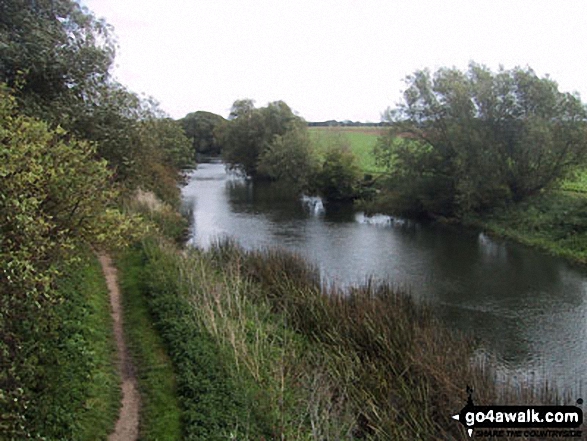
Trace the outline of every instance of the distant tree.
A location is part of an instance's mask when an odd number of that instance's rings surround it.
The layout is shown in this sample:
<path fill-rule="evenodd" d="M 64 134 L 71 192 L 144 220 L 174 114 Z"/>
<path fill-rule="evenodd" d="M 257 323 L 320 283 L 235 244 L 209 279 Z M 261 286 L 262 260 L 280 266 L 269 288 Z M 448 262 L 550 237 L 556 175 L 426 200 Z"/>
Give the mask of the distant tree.
<path fill-rule="evenodd" d="M 320 195 L 329 201 L 335 201 L 350 200 L 356 197 L 359 191 L 362 178 L 362 173 L 356 157 L 353 153 L 348 142 L 342 138 L 335 138 L 330 144 L 327 149 L 322 162 L 318 169 L 314 179 L 314 186 Z"/>
<path fill-rule="evenodd" d="M 187 115 L 179 121 L 187 138 L 191 141 L 193 152 L 204 154 L 218 155 L 222 152 L 222 147 L 219 139 L 222 125 L 227 121 L 221 116 L 213 113 L 201 111 L 197 111 Z"/>
<path fill-rule="evenodd" d="M 317 162 L 314 154 L 312 150 L 312 145 L 307 130 L 303 127 L 297 127 L 287 131 L 284 135 L 276 135 L 272 141 L 261 154 L 259 159 L 258 168 L 259 173 L 272 179 L 283 183 L 292 189 L 299 192 L 308 189 L 311 180 L 317 171 Z"/>
<path fill-rule="evenodd" d="M 269 177 L 258 171 L 259 160 L 263 153 L 278 137 L 282 137 L 291 130 L 307 130 L 305 122 L 299 117 L 294 114 L 287 104 L 281 101 L 274 102 L 263 108 L 255 108 L 252 100 L 239 100 L 234 103 L 228 122 L 223 129 L 221 140 L 223 148 L 223 158 L 231 168 L 240 170 L 247 175 L 256 178 Z"/>
<path fill-rule="evenodd" d="M 529 68 L 500 69 L 496 74 L 483 66 L 471 63 L 466 73 L 455 69 L 442 68 L 433 75 L 427 70 L 417 71 L 406 79 L 407 85 L 403 102 L 395 111 L 388 110 L 385 119 L 392 124 L 391 132 L 380 138 L 376 151 L 381 164 L 388 166 L 395 190 L 412 200 L 415 210 L 451 215 L 490 208 L 505 200 L 520 201 L 570 174 L 587 160 L 586 109 L 577 96 L 559 91 L 556 83 L 548 78 L 540 78 Z"/>

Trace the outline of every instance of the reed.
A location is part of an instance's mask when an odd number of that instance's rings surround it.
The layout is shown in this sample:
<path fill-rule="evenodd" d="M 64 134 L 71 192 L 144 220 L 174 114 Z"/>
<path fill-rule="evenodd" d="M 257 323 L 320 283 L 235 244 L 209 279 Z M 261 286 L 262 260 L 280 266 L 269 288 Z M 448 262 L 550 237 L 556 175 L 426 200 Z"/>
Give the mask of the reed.
<path fill-rule="evenodd" d="M 468 439 L 463 429 L 450 417 L 462 408 L 466 400 L 465 385 L 474 387 L 476 404 L 533 404 L 558 402 L 559 398 L 549 389 L 498 386 L 490 366 L 474 362 L 475 341 L 450 332 L 438 323 L 429 307 L 418 303 L 391 285 L 372 281 L 346 289 L 322 286 L 319 272 L 299 256 L 280 250 L 244 250 L 234 242 L 224 241 L 207 250 L 191 249 L 179 254 L 169 245 L 150 243 L 145 246 L 150 304 L 174 362 L 183 365 L 178 370 L 179 384 L 202 365 L 202 360 L 186 357 L 186 351 L 196 351 L 199 340 L 206 348 L 210 388 L 206 393 L 215 394 L 214 383 L 231 385 L 231 393 L 212 401 L 218 406 L 224 435 L 236 439 Z M 180 388 L 179 393 L 185 409 L 203 397 L 189 395 L 193 390 Z M 178 322 L 186 326 L 178 333 L 176 327 Z M 175 306 L 169 306 L 170 299 L 176 299 Z M 216 366 L 217 372 L 210 371 L 209 366 Z"/>

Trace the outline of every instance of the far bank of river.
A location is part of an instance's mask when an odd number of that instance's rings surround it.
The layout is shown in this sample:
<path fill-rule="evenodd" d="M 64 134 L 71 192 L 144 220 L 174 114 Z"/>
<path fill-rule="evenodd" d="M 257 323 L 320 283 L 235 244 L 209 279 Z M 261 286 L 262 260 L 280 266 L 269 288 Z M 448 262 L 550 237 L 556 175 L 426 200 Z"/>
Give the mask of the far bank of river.
<path fill-rule="evenodd" d="M 222 163 L 204 163 L 190 175 L 189 184 L 182 189 L 184 206 L 193 211 L 192 244 L 205 247 L 218 237 L 231 236 L 248 248 L 280 246 L 297 252 L 319 266 L 326 283 L 347 284 L 363 281 L 368 277 L 387 279 L 409 290 L 414 297 L 431 303 L 447 327 L 473 334 L 484 342 L 482 351 L 496 358 L 500 377 L 514 382 L 528 378 L 557 385 L 562 392 L 577 394 L 581 392 L 581 379 L 587 376 L 587 271 L 571 266 L 567 262 L 515 243 L 491 238 L 479 230 L 433 224 L 416 223 L 382 216 L 367 217 L 346 207 L 324 207 L 315 199 L 296 200 L 285 196 L 270 185 L 256 185 L 226 173 Z"/>

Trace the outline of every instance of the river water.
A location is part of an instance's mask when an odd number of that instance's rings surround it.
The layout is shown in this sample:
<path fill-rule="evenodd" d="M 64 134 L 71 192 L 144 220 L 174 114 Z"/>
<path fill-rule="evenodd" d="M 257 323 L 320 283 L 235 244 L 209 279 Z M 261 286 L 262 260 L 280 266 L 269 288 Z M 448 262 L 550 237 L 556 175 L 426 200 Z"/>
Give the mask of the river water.
<path fill-rule="evenodd" d="M 182 190 L 184 208 L 192 212 L 191 244 L 204 247 L 220 237 L 234 237 L 246 248 L 279 246 L 298 252 L 319 267 L 325 281 L 342 285 L 364 281 L 369 277 L 387 280 L 408 290 L 412 296 L 430 303 L 448 327 L 472 334 L 483 342 L 481 352 L 495 359 L 499 377 L 515 382 L 529 380 L 555 385 L 562 393 L 581 396 L 587 376 L 587 271 L 519 244 L 491 238 L 479 230 L 412 222 L 383 216 L 367 217 L 349 207 L 325 207 L 315 198 L 290 198 L 274 186 L 255 184 L 226 172 L 223 163 L 202 163 L 190 174 L 188 183 Z"/>

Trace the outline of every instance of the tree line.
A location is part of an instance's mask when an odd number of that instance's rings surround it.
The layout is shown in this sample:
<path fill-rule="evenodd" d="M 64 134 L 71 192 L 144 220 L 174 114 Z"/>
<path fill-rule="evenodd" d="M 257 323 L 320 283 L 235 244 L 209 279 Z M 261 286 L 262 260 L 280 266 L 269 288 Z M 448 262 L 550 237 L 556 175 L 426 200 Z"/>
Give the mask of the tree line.
<path fill-rule="evenodd" d="M 483 213 L 508 203 L 517 203 L 554 186 L 585 168 L 587 160 L 587 110 L 577 94 L 559 92 L 557 83 L 549 78 L 541 78 L 530 68 L 499 69 L 496 73 L 473 61 L 465 72 L 452 68 L 442 68 L 433 73 L 425 69 L 408 76 L 402 102 L 384 113 L 380 125 L 386 127 L 373 152 L 379 166 L 384 172 L 378 184 L 392 211 L 415 216 L 461 217 L 471 213 Z M 312 148 L 307 131 L 308 126 L 342 124 L 333 120 L 322 123 L 306 123 L 281 101 L 257 110 L 251 100 L 236 101 L 227 122 L 217 118 L 214 128 L 215 151 L 221 151 L 228 165 L 255 179 L 285 180 L 301 190 L 312 191 L 334 199 L 351 199 L 374 192 L 361 192 L 361 177 L 349 146 L 333 146 L 326 155 L 317 155 Z"/>

